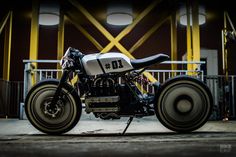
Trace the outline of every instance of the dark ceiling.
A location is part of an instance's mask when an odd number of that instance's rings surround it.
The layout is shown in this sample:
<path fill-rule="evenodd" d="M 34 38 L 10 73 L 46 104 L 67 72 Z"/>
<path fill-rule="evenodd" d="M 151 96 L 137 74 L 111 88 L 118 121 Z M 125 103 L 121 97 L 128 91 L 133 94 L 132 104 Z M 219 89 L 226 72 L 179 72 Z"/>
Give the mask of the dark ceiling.
<path fill-rule="evenodd" d="M 9 10 L 13 10 L 13 26 L 12 49 L 12 62 L 15 64 L 10 67 L 17 70 L 22 73 L 17 73 L 13 69 L 11 72 L 11 80 L 23 80 L 23 59 L 28 59 L 30 40 L 30 28 L 32 4 L 32 0 L 2 0 L 0 7 L 0 22 Z M 233 0 L 198 0 L 199 4 L 203 4 L 205 6 L 207 15 L 207 23 L 201 26 L 200 27 L 201 47 L 209 49 L 217 49 L 221 57 L 221 31 L 223 27 L 223 11 L 228 11 L 232 21 L 236 24 L 236 14 Z M 122 45 L 128 49 L 132 46 L 152 27 L 160 20 L 163 13 L 163 11 L 170 12 L 178 9 L 178 7 L 186 1 L 183 0 L 163 0 L 124 38 L 120 41 Z M 170 54 L 170 24 L 167 22 L 159 29 L 141 46 L 132 54 L 137 58 L 141 58 L 156 53 L 164 52 L 165 53 Z M 47 27 L 39 26 L 39 59 L 55 59 L 57 50 L 57 27 Z M 85 8 L 113 35 L 115 36 L 126 27 L 112 27 L 105 23 L 107 5 L 112 1 L 110 0 L 76 0 Z M 68 21 L 67 20 L 65 27 L 65 49 L 69 46 L 78 48 L 86 53 L 90 53 L 98 50 L 96 48 L 89 40 Z M 75 18 L 77 18 L 78 23 L 82 25 L 104 48 L 109 42 L 79 11 L 66 0 L 59 0 L 65 12 L 74 12 Z M 181 60 L 182 54 L 186 52 L 186 29 L 184 26 L 178 25 L 178 59 Z M 156 0 L 129 0 L 127 1 L 133 5 L 134 17 L 137 17 L 147 6 Z M 230 74 L 236 74 L 236 69 L 234 63 L 236 46 L 233 44 L 232 49 L 229 53 Z M 0 44 L 0 58 L 3 58 L 3 44 Z M 4 43 L 4 36 L 0 34 L 0 43 Z M 45 1 L 53 1 L 51 0 L 40 0 L 40 2 Z M 116 46 L 112 50 L 117 51 Z M 221 59 L 219 59 L 219 65 L 221 65 Z M 116 1 L 123 2 L 123 0 L 118 0 Z"/>

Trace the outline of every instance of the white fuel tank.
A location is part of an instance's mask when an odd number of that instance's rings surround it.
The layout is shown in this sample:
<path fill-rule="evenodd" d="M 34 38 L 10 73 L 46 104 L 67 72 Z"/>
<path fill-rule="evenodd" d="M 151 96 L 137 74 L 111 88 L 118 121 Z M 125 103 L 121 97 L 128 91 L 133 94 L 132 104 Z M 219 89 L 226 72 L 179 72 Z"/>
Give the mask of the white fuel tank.
<path fill-rule="evenodd" d="M 121 53 L 115 52 L 111 52 L 107 53 L 98 53 L 86 55 L 82 58 L 82 63 L 87 74 L 88 75 L 96 75 L 108 73 L 121 72 L 122 72 L 134 69 L 133 68 L 130 62 L 130 59 L 125 55 Z"/>

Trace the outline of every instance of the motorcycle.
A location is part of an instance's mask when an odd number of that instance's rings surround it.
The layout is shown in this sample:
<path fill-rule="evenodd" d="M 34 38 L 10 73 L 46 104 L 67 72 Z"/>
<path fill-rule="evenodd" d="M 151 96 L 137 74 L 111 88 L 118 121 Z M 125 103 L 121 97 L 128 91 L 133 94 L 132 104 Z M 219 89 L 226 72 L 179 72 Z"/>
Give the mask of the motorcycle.
<path fill-rule="evenodd" d="M 118 119 L 122 117 L 129 117 L 129 120 L 123 133 L 124 135 L 134 117 L 141 118 L 147 116 L 156 115 L 158 120 L 167 128 L 178 133 L 189 132 L 196 130 L 206 123 L 212 111 L 213 101 L 211 93 L 207 86 L 199 79 L 188 76 L 179 76 L 172 78 L 161 84 L 157 82 L 150 84 L 155 90 L 154 94 L 147 91 L 147 93 L 142 93 L 135 82 L 144 71 L 151 65 L 163 62 L 169 60 L 169 56 L 164 54 L 159 54 L 141 59 L 131 59 L 119 52 L 97 53 L 85 55 L 78 50 L 74 48 L 69 47 L 60 62 L 63 72 L 60 80 L 54 79 L 43 80 L 32 87 L 27 94 L 25 101 L 25 111 L 28 119 L 32 125 L 40 131 L 47 134 L 62 134 L 71 130 L 78 122 L 82 113 L 82 104 L 81 97 L 84 97 L 85 113 L 93 113 L 95 117 L 106 120 L 111 119 Z M 77 75 L 79 79 L 73 86 L 68 81 L 72 73 Z"/>

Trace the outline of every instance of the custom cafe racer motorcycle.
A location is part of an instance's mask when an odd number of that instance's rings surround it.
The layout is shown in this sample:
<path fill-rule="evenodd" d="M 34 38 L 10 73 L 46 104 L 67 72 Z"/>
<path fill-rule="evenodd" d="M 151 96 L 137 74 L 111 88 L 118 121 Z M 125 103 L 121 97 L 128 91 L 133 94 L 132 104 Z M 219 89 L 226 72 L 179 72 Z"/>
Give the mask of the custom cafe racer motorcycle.
<path fill-rule="evenodd" d="M 82 104 L 81 97 L 84 97 L 84 108 L 86 113 L 93 113 L 95 117 L 106 120 L 111 119 L 118 119 L 122 117 L 129 117 L 128 123 L 123 133 L 123 135 L 134 117 L 143 118 L 141 117 L 156 115 L 159 121 L 167 128 L 178 133 L 194 131 L 204 125 L 208 119 L 211 113 L 213 104 L 212 96 L 207 86 L 201 81 L 195 78 L 187 76 L 179 76 L 172 78 L 161 84 L 157 82 L 151 84 L 156 91 L 153 93 L 148 92 L 144 94 L 140 91 L 135 82 L 145 70 L 151 65 L 160 63 L 169 59 L 169 55 L 159 54 L 141 59 L 131 59 L 119 52 L 97 53 L 85 55 L 76 49 L 69 47 L 62 58 L 60 63 L 63 69 L 63 73 L 60 80 L 52 79 L 42 81 L 33 86 L 28 93 L 25 102 L 25 109 L 27 117 L 32 125 L 43 133 L 52 134 L 61 134 L 70 131 L 78 122 L 82 113 Z M 72 73 L 78 76 L 78 81 L 72 86 L 68 81 Z"/>

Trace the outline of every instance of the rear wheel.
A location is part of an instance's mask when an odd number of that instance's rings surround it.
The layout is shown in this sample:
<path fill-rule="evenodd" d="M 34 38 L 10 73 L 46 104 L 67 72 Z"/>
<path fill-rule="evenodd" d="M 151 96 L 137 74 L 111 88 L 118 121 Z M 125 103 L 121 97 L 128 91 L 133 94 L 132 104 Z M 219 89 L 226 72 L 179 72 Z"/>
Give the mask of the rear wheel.
<path fill-rule="evenodd" d="M 178 77 L 169 81 L 162 86 L 158 98 L 157 102 L 155 106 L 156 113 L 158 118 L 162 124 L 171 130 L 178 132 L 189 132 L 197 129 L 204 125 L 208 119 L 211 113 L 213 104 L 212 100 L 212 96 L 208 88 L 205 84 L 198 80 L 190 77 Z"/>
<path fill-rule="evenodd" d="M 26 114 L 28 119 L 34 127 L 43 132 L 49 134 L 61 134 L 69 131 L 76 125 L 80 118 L 81 114 L 81 109 L 82 109 L 80 100 L 77 94 L 71 86 L 67 85 L 63 86 L 58 100 L 56 101 L 55 105 L 51 105 L 51 101 L 53 97 L 58 85 L 58 81 L 46 81 L 38 84 L 30 90 L 26 98 L 25 105 Z"/>

